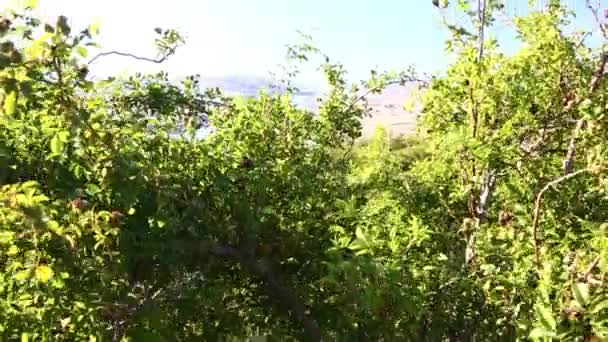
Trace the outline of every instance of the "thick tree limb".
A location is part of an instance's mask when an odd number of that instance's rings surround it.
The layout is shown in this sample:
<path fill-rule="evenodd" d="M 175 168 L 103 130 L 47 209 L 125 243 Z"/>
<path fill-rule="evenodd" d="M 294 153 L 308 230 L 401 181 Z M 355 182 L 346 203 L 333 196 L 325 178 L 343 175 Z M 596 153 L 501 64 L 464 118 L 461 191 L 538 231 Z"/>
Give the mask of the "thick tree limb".
<path fill-rule="evenodd" d="M 580 174 L 588 172 L 592 172 L 592 169 L 586 168 L 588 169 L 583 169 L 567 174 L 556 179 L 546 184 L 539 192 L 536 197 L 534 205 L 532 227 L 533 240 L 534 244 L 535 261 L 537 270 L 541 269 L 540 268 L 540 239 L 538 235 L 538 225 L 540 217 L 542 202 L 542 197 L 549 189 L 554 188 L 559 184 L 576 176 Z"/>
<path fill-rule="evenodd" d="M 295 319 L 301 324 L 308 339 L 312 341 L 322 341 L 322 334 L 318 323 L 306 313 L 306 309 L 297 296 L 291 292 L 291 290 L 281 285 L 274 275 L 267 269 L 258 263 L 255 259 L 248 257 L 236 248 L 230 247 L 218 246 L 210 249 L 210 253 L 215 256 L 233 260 L 237 262 L 248 272 L 261 279 L 265 284 L 270 296 L 276 298 L 283 307 L 290 313 L 295 316 Z"/>

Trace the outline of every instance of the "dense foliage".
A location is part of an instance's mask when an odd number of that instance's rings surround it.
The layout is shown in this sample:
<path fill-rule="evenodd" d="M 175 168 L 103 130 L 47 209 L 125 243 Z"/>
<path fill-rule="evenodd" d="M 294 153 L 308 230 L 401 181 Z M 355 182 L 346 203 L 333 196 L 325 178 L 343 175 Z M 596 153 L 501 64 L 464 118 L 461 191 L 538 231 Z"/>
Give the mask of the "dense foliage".
<path fill-rule="evenodd" d="M 512 56 L 503 54 L 490 32 L 502 5 L 497 1 L 479 1 L 476 6 L 433 2 L 465 13 L 471 22 L 447 25 L 452 35 L 446 49 L 456 57 L 443 76 L 421 80 L 412 71 L 398 75 L 372 73 L 367 89 L 378 91 L 396 76 L 402 81 L 420 81 L 423 107 L 418 135 L 394 140 L 380 127 L 372 140 L 360 143 L 360 119 L 368 110 L 356 87 L 347 84 L 343 68 L 324 57 L 322 67 L 330 87 L 316 114 L 294 107 L 289 92 L 250 99 L 228 98 L 215 89 L 200 89 L 196 75 L 174 84 L 166 73 L 91 81 L 87 73 L 90 62 L 103 63 L 104 55 L 88 56 L 98 30 L 93 25 L 77 33 L 64 16 L 50 24 L 33 17 L 29 8 L 5 10 L 0 23 L 0 340 L 45 341 L 224 341 L 264 335 L 268 340 L 359 341 L 442 341 L 547 340 L 598 341 L 608 337 L 608 254 L 607 107 L 606 54 L 603 45 L 594 49 L 565 28 L 572 14 L 552 0 L 546 10 L 512 18 L 522 48 Z M 185 42 L 177 31 L 157 29 L 158 59 L 129 56 L 161 63 Z M 292 59 L 304 60 L 320 54 L 309 42 L 289 49 Z M 598 9 L 590 6 L 605 40 L 608 29 Z M 201 128 L 209 129 L 202 139 L 199 134 Z"/>

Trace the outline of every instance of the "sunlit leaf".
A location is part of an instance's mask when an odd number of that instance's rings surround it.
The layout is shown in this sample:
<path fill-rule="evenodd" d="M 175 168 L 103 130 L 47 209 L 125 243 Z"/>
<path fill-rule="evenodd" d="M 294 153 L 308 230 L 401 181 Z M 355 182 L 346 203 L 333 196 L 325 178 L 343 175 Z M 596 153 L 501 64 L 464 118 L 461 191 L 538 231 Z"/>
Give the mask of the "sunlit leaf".
<path fill-rule="evenodd" d="M 22 281 L 27 279 L 30 277 L 31 271 L 29 270 L 24 270 L 17 272 L 15 275 L 15 279 L 19 281 Z"/>
<path fill-rule="evenodd" d="M 101 20 L 100 18 L 96 18 L 89 26 L 89 31 L 93 36 L 98 35 L 100 26 L 101 24 Z"/>
<path fill-rule="evenodd" d="M 36 267 L 35 271 L 35 275 L 36 279 L 42 282 L 46 282 L 50 280 L 53 275 L 53 271 L 49 266 L 45 265 L 40 265 Z"/>
<path fill-rule="evenodd" d="M 12 91 L 6 95 L 4 99 L 3 106 L 4 112 L 8 115 L 12 115 L 14 114 L 16 110 L 17 96 L 17 92 L 16 91 Z"/>
<path fill-rule="evenodd" d="M 535 305 L 535 308 L 539 321 L 543 326 L 546 330 L 553 330 L 556 325 L 556 322 L 553 316 L 552 312 L 549 308 L 542 304 L 539 303 Z"/>
<path fill-rule="evenodd" d="M 554 331 L 542 328 L 535 328 L 530 332 L 529 337 L 532 338 L 550 338 L 557 337 L 556 333 Z"/>
<path fill-rule="evenodd" d="M 88 50 L 83 46 L 78 46 L 76 49 L 76 51 L 81 57 L 86 58 L 88 55 Z"/>
<path fill-rule="evenodd" d="M 90 183 L 86 185 L 86 193 L 90 195 L 90 196 L 94 196 L 100 192 L 101 192 L 101 188 L 97 185 L 92 183 Z"/>
<path fill-rule="evenodd" d="M 589 288 L 588 284 L 579 282 L 580 283 L 573 283 L 572 288 L 573 293 L 574 297 L 581 307 L 585 307 L 588 301 L 589 297 Z"/>
<path fill-rule="evenodd" d="M 38 7 L 39 1 L 37 0 L 26 0 L 25 4 L 26 8 L 28 8 L 33 9 Z"/>
<path fill-rule="evenodd" d="M 61 155 L 63 152 L 64 146 L 64 142 L 61 138 L 59 134 L 55 134 L 51 140 L 50 145 L 51 153 L 54 155 Z"/>

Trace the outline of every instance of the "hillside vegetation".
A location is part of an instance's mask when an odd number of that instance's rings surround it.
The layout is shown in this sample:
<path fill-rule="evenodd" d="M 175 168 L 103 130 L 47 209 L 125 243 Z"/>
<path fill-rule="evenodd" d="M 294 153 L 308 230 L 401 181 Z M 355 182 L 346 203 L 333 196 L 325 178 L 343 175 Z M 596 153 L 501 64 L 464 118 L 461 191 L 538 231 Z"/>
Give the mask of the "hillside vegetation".
<path fill-rule="evenodd" d="M 263 335 L 267 341 L 601 341 L 608 338 L 608 197 L 607 158 L 608 84 L 605 78 L 608 53 L 603 49 L 608 30 L 602 9 L 591 7 L 603 40 L 598 48 L 588 45 L 581 34 L 564 29 L 573 14 L 552 0 L 544 11 L 511 18 L 522 47 L 514 54 L 505 56 L 491 34 L 502 1 L 479 0 L 479 8 L 466 6 L 467 1 L 441 5 L 468 18 L 468 22 L 445 26 L 452 35 L 445 52 L 455 58 L 442 77 L 423 78 L 411 70 L 398 74 L 373 73 L 365 85 L 347 85 L 344 69 L 305 41 L 289 49 L 292 61 L 319 60 L 330 89 L 315 115 L 293 105 L 289 94 L 261 94 L 256 98 L 231 98 L 214 89 L 201 89 L 196 75 L 177 84 L 165 73 L 91 81 L 87 64 L 104 62 L 104 55 L 89 55 L 99 28 L 71 28 L 65 16 L 47 24 L 32 16 L 30 8 L 4 10 L 0 25 L 0 341 L 240 341 Z M 382 128 L 367 143 L 357 143 L 367 109 L 358 87 L 379 91 L 389 83 L 415 81 L 424 84 L 418 134 L 393 141 Z M 178 31 L 157 29 L 159 58 L 147 62 L 163 62 L 185 43 Z M 198 130 L 213 127 L 205 138 L 197 138 Z"/>

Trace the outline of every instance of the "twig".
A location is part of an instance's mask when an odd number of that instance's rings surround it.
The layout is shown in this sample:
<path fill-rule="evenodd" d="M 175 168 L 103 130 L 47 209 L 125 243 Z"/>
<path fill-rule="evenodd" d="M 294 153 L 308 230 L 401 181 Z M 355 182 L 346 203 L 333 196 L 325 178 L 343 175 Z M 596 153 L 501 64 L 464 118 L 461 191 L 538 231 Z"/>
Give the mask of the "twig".
<path fill-rule="evenodd" d="M 596 22 L 597 23 L 602 34 L 605 39 L 608 39 L 608 32 L 602 22 L 600 18 L 599 11 L 599 1 L 598 4 L 598 8 L 596 8 L 592 5 L 590 0 L 586 0 L 586 4 L 589 9 L 592 13 Z"/>
<path fill-rule="evenodd" d="M 550 188 L 554 188 L 560 183 L 567 180 L 571 179 L 580 174 L 588 172 L 592 172 L 592 170 L 588 168 L 585 169 L 581 169 L 571 173 L 569 173 L 551 181 L 544 186 L 538 193 L 535 201 L 533 213 L 532 230 L 533 237 L 534 243 L 535 261 L 537 270 L 541 269 L 540 268 L 540 239 L 538 236 L 538 225 L 541 211 L 541 207 L 542 197 Z"/>
<path fill-rule="evenodd" d="M 593 270 L 598 264 L 600 260 L 600 256 L 597 256 L 593 261 L 587 268 L 584 274 L 584 275 L 583 279 L 587 280 Z"/>
<path fill-rule="evenodd" d="M 126 53 L 118 51 L 112 51 L 99 53 L 86 63 L 90 65 L 98 59 L 103 57 L 112 55 L 116 55 L 124 57 L 129 57 L 138 60 L 150 62 L 159 64 L 165 61 L 168 57 L 174 53 L 174 49 L 171 49 L 160 57 L 155 59 L 151 58 L 138 56 L 130 53 Z"/>
<path fill-rule="evenodd" d="M 484 40 L 486 20 L 486 11 L 487 5 L 485 0 L 478 0 L 478 15 L 480 23 L 479 34 L 479 46 L 477 60 L 478 64 L 482 59 L 484 51 Z"/>
<path fill-rule="evenodd" d="M 398 84 L 402 85 L 408 82 L 418 82 L 423 84 L 421 85 L 426 85 L 430 82 L 427 80 L 411 76 L 410 76 L 405 79 L 402 78 L 388 81 L 383 86 L 395 85 L 393 84 Z M 376 87 L 374 87 L 367 90 L 353 101 L 349 104 L 348 110 L 350 110 L 359 102 L 365 99 L 367 96 L 376 91 L 380 91 L 383 89 Z"/>
<path fill-rule="evenodd" d="M 255 259 L 248 257 L 234 247 L 225 247 L 219 246 L 210 249 L 210 253 L 215 256 L 231 259 L 237 262 L 248 272 L 258 277 L 266 284 L 267 290 L 271 296 L 277 298 L 280 304 L 284 305 L 285 309 L 293 314 L 298 322 L 303 326 L 306 336 L 312 341 L 322 341 L 322 334 L 318 324 L 315 320 L 307 315 L 305 306 L 301 303 L 300 299 L 287 288 L 279 284 L 278 280 L 270 271 L 259 264 Z"/>

